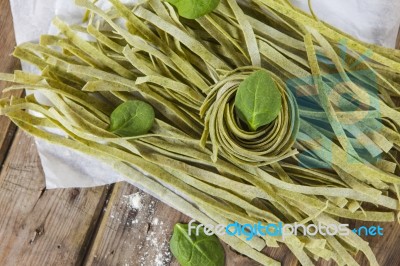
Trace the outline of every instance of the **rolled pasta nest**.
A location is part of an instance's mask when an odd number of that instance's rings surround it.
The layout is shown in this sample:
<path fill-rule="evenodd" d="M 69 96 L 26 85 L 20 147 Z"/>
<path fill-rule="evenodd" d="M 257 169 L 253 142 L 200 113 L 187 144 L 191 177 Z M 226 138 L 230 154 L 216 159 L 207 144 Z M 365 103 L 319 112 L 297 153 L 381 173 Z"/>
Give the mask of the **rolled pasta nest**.
<path fill-rule="evenodd" d="M 283 96 L 283 106 L 278 116 L 274 121 L 254 132 L 249 131 L 236 115 L 234 105 L 234 99 L 238 88 L 241 83 L 254 72 L 263 68 L 258 67 L 244 67 L 235 70 L 224 75 L 216 84 L 212 86 L 200 110 L 200 115 L 204 117 L 205 128 L 202 137 L 202 146 L 204 147 L 208 138 L 210 138 L 212 146 L 213 154 L 212 158 L 215 163 L 219 154 L 233 163 L 255 166 L 259 166 L 268 165 L 282 160 L 291 157 L 297 153 L 292 147 L 294 144 L 299 127 L 299 117 L 297 103 L 293 95 L 287 88 L 285 83 L 277 76 L 271 72 L 273 79 Z"/>
<path fill-rule="evenodd" d="M 399 163 L 396 157 L 400 149 L 400 116 L 398 103 L 400 76 L 400 51 L 363 43 L 295 8 L 286 0 L 265 0 L 243 1 L 223 0 L 213 12 L 195 20 L 182 19 L 169 3 L 157 0 L 142 1 L 134 6 L 111 0 L 111 8 L 104 10 L 89 0 L 76 0 L 76 4 L 88 10 L 84 25 L 68 25 L 57 17 L 53 22 L 61 34 L 41 36 L 40 44 L 26 43 L 15 48 L 14 56 L 34 65 L 40 70 L 40 75 L 16 70 L 13 74 L 0 74 L 0 79 L 16 83 L 7 90 L 26 89 L 41 93 L 48 101 L 42 102 L 33 94 L 20 98 L 0 98 L 0 112 L 29 134 L 92 156 L 107 164 L 142 189 L 203 224 L 228 224 L 234 222 L 245 224 L 269 223 L 338 225 L 340 218 L 378 222 L 394 222 L 399 209 Z M 333 260 L 339 265 L 357 265 L 352 254 L 361 250 L 373 266 L 378 263 L 368 243 L 349 230 L 347 235 L 326 236 L 322 235 L 258 236 L 248 241 L 243 235 L 219 237 L 234 249 L 265 265 L 280 264 L 260 251 L 267 247 L 279 247 L 279 243 L 285 243 L 303 265 L 313 265 L 318 259 Z M 254 132 L 248 132 L 235 115 L 232 99 L 239 83 L 257 69 L 263 69 L 272 75 L 282 95 L 282 111 L 274 121 Z M 156 109 L 155 123 L 149 134 L 123 139 L 108 130 L 111 112 L 121 103 L 135 99 L 146 101 Z M 53 133 L 62 130 L 62 135 Z"/>

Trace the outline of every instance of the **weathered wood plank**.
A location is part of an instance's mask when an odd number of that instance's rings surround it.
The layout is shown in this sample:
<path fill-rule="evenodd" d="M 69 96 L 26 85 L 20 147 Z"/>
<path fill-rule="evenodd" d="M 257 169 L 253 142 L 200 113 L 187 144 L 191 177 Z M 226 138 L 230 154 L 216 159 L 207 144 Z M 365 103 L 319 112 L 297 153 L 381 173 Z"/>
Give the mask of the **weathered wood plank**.
<path fill-rule="evenodd" d="M 0 176 L 0 265 L 75 265 L 81 261 L 102 208 L 104 204 L 108 189 L 104 187 L 88 189 L 71 189 L 45 190 L 44 178 L 40 162 L 33 139 L 22 132 L 18 131 L 6 160 Z"/>
<path fill-rule="evenodd" d="M 0 1 L 0 38 L 1 42 L 0 51 L 0 72 L 7 73 L 12 73 L 16 69 L 20 69 L 20 65 L 19 61 L 10 55 L 14 49 L 15 43 L 15 39 L 14 34 L 12 17 L 10 9 L 9 1 Z M 15 133 L 16 128 L 6 117 L 0 116 L 0 170 L 5 157 L 11 143 L 13 137 Z M 0 98 L 4 97 L 11 94 L 11 93 L 1 93 L 2 89 L 10 85 L 9 83 L 4 82 L 0 81 Z M 12 92 L 13 95 L 17 96 L 23 94 L 20 90 L 19 92 Z"/>
<path fill-rule="evenodd" d="M 107 205 L 104 210 L 104 214 L 93 239 L 92 246 L 88 254 L 85 265 L 159 265 L 155 262 L 169 262 L 170 258 L 168 251 L 168 242 L 171 224 L 184 217 L 183 215 L 175 211 L 134 187 L 126 183 L 119 183 L 114 186 L 112 194 Z"/>
<path fill-rule="evenodd" d="M 109 265 L 144 266 L 163 266 L 168 265 L 175 266 L 179 265 L 170 254 L 169 249 L 169 240 L 172 234 L 173 228 L 176 223 L 181 222 L 186 223 L 190 221 L 190 218 L 127 183 L 116 184 L 106 207 L 98 228 L 93 239 L 92 245 L 85 261 L 85 265 Z M 231 250 L 228 246 L 224 245 L 227 256 L 227 265 L 255 266 L 259 264 L 242 255 L 238 254 Z M 140 208 L 136 208 L 135 200 L 129 201 L 137 197 L 140 198 Z"/>

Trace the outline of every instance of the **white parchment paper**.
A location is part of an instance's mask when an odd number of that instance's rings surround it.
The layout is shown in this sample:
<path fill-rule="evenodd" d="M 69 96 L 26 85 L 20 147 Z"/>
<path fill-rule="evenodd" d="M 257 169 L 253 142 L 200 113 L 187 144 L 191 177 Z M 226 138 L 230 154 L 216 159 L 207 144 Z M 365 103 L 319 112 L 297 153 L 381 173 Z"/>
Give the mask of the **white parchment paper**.
<path fill-rule="evenodd" d="M 314 11 L 318 18 L 365 42 L 373 43 L 387 47 L 394 48 L 395 46 L 400 24 L 400 0 L 311 0 L 311 4 Z M 297 6 L 309 13 L 308 0 L 290 0 Z"/>
<path fill-rule="evenodd" d="M 314 11 L 319 18 L 364 41 L 390 47 L 394 47 L 400 24 L 400 0 L 313 0 L 312 5 Z M 96 159 L 75 151 L 48 143 L 41 140 L 36 141 L 46 178 L 46 187 L 50 189 L 55 188 L 88 187 L 98 186 L 118 182 L 126 179 L 113 172 L 111 168 Z M 57 16 L 69 23 L 78 23 L 82 18 L 84 10 L 75 6 L 72 0 L 10 0 L 13 16 L 17 45 L 26 42 L 37 42 L 41 34 L 55 33 L 55 29 L 51 25 L 52 17 Z M 307 0 L 291 0 L 294 4 L 309 12 Z M 23 64 L 23 70 L 35 71 L 31 66 Z M 108 5 L 106 0 L 99 2 L 104 6 Z"/>

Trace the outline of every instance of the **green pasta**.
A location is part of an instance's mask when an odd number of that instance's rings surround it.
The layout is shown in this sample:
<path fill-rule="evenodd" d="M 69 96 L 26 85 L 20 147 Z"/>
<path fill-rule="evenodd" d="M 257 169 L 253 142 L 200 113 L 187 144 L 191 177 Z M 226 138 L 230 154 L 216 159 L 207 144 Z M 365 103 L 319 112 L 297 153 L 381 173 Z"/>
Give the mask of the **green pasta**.
<path fill-rule="evenodd" d="M 295 8 L 287 0 L 230 0 L 214 1 L 212 6 L 204 6 L 204 10 L 191 10 L 186 6 L 174 8 L 175 1 L 145 0 L 131 7 L 116 0 L 110 0 L 112 8 L 103 10 L 96 6 L 96 1 L 76 0 L 76 5 L 86 8 L 85 25 L 68 25 L 57 17 L 52 23 L 61 31 L 58 36 L 43 35 L 39 44 L 24 43 L 15 49 L 14 56 L 35 66 L 41 71 L 39 75 L 17 71 L 12 74 L 0 74 L 0 79 L 16 83 L 3 91 L 26 89 L 40 92 L 50 101 L 50 105 L 42 104 L 32 94 L 22 98 L 0 98 L 0 114 L 8 117 L 19 127 L 35 137 L 88 154 L 106 163 L 144 190 L 203 224 L 228 224 L 236 221 L 242 224 L 270 223 L 337 224 L 339 218 L 379 222 L 393 222 L 398 219 L 400 192 L 399 163 L 396 157 L 400 151 L 400 108 L 395 99 L 400 96 L 400 51 L 363 43 Z M 260 251 L 265 247 L 277 247 L 283 242 L 304 265 L 313 265 L 318 258 L 335 261 L 339 265 L 357 265 L 351 254 L 361 250 L 372 265 L 379 265 L 367 242 L 349 230 L 348 236 L 289 236 L 284 238 L 258 235 L 248 242 L 243 236 L 220 236 L 222 240 L 239 252 L 265 265 L 280 265 Z M 235 95 L 241 83 L 258 70 L 269 74 L 281 96 L 280 110 L 273 120 L 249 130 L 235 111 Z M 124 103 L 140 115 L 139 103 L 149 109 L 146 115 L 154 124 L 113 111 Z M 49 129 L 61 129 L 65 136 L 50 133 Z M 143 128 L 127 128 L 135 123 L 143 123 Z M 110 130 L 110 123 L 115 123 L 119 130 Z M 368 205 L 377 205 L 372 211 Z"/>

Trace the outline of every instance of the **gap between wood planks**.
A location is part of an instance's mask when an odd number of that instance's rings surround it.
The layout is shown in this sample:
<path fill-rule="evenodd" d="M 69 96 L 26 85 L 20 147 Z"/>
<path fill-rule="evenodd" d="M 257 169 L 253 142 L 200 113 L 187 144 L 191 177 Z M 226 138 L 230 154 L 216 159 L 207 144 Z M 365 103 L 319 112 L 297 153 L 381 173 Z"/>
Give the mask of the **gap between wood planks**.
<path fill-rule="evenodd" d="M 44 176 L 33 138 L 20 131 L 18 131 L 0 175 L 0 208 L 1 212 L 0 223 L 0 265 L 54 265 L 58 263 L 62 265 L 76 264 L 81 262 L 90 237 L 94 229 L 93 225 L 97 221 L 104 203 L 107 187 L 84 189 L 69 189 L 45 190 Z"/>

